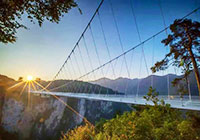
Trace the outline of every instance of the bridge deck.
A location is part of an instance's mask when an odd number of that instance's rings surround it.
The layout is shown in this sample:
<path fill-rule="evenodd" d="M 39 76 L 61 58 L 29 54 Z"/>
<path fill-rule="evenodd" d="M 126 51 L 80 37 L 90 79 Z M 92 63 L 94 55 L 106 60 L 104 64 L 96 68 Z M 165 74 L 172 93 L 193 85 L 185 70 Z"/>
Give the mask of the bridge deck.
<path fill-rule="evenodd" d="M 45 95 L 52 95 L 70 97 L 83 99 L 96 100 L 106 101 L 123 103 L 134 104 L 143 105 L 148 104 L 152 105 L 154 104 L 150 101 L 146 101 L 143 97 L 144 96 L 136 97 L 132 95 L 125 96 L 123 95 L 107 95 L 95 94 L 77 93 L 56 92 L 54 92 L 36 91 L 31 91 L 31 93 Z M 200 101 L 198 97 L 197 96 L 193 97 L 190 101 L 188 97 L 186 97 L 182 100 L 179 99 L 178 96 L 172 99 L 168 99 L 167 96 L 160 96 L 158 97 L 164 99 L 165 103 L 166 103 L 170 104 L 172 108 L 186 109 L 189 110 L 196 110 L 200 111 Z"/>

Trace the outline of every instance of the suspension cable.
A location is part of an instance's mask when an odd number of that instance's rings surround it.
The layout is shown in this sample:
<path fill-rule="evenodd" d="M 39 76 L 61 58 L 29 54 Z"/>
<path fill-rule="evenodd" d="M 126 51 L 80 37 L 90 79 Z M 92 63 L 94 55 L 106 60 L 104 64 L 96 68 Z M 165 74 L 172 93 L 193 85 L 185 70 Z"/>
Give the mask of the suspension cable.
<path fill-rule="evenodd" d="M 163 11 L 161 3 L 161 0 L 159 0 L 159 3 L 158 1 L 161 13 L 164 26 L 166 29 L 166 23 Z M 168 94 L 168 99 L 170 99 L 170 83 L 169 74 L 168 74 L 167 75 L 167 80 Z M 167 29 L 165 30 L 166 36 L 168 36 L 168 34 Z M 168 51 L 167 46 L 166 48 L 166 54 Z M 168 71 L 167 69 L 167 74 L 168 72 Z"/>
<path fill-rule="evenodd" d="M 75 50 L 77 46 L 76 44 L 78 44 L 84 35 L 88 28 L 91 23 L 96 15 L 98 11 L 102 5 L 104 1 L 105 0 L 101 0 L 100 4 L 99 5 L 93 15 L 85 28 L 82 33 L 75 45 L 72 50 L 63 64 L 57 73 L 54 77 L 53 80 L 56 79 L 56 78 L 59 74 L 61 70 L 64 66 L 66 62 L 67 62 L 71 55 L 72 55 L 73 51 L 75 51 Z"/>
<path fill-rule="evenodd" d="M 109 62 L 111 60 L 111 56 L 110 51 L 108 45 L 108 44 L 105 33 L 103 26 L 103 25 L 100 15 L 99 10 L 97 13 L 100 25 L 103 36 L 104 41 L 108 55 L 109 59 Z M 114 64 L 110 63 L 111 64 L 111 68 L 113 73 L 113 76 L 116 77 L 113 65 Z M 108 90 L 107 93 L 108 95 Z M 105 80 L 105 79 L 104 78 L 104 80 Z"/>
<path fill-rule="evenodd" d="M 86 70 L 86 68 L 82 54 L 80 48 L 79 44 L 77 44 L 78 50 L 81 60 L 83 66 L 84 72 L 84 73 L 88 72 Z M 86 84 L 85 87 L 82 92 L 84 92 L 87 88 L 89 85 L 87 86 Z M 83 83 L 82 84 L 83 86 Z"/>
<path fill-rule="evenodd" d="M 132 67 L 134 55 L 134 50 L 133 50 L 131 55 L 131 59 L 130 63 L 129 70 L 134 68 L 132 68 Z M 128 82 L 127 84 L 126 82 L 125 93 L 126 93 L 129 86 L 130 84 L 130 82 Z M 132 78 L 130 77 L 129 77 L 130 79 Z M 126 95 L 127 95 L 128 94 L 126 94 Z"/>
<path fill-rule="evenodd" d="M 152 52 L 152 67 L 154 64 L 154 50 L 155 40 L 155 36 L 153 39 Z M 152 71 L 151 82 L 151 86 L 153 89 L 154 82 L 153 73 Z"/>
<path fill-rule="evenodd" d="M 75 60 L 76 66 L 77 64 L 79 74 L 82 75 L 81 72 L 77 59 L 75 53 L 73 51 L 73 55 Z M 79 90 L 78 88 L 77 93 L 78 91 L 82 92 L 80 91 L 81 87 L 81 83 L 80 83 L 77 81 L 78 86 L 77 87 L 79 86 Z"/>
<path fill-rule="evenodd" d="M 167 26 L 167 27 L 163 29 L 155 34 L 151 36 L 142 42 L 134 46 L 123 53 L 115 57 L 109 61 L 94 69 L 88 72 L 76 79 L 77 80 L 82 78 L 88 75 L 101 68 L 107 65 L 121 57 L 125 55 L 133 50 L 137 48 L 143 44 L 147 42 L 157 36 L 164 32 L 164 31 L 170 27 L 171 26 Z M 180 19 L 184 19 L 194 13 L 200 9 L 200 7 L 192 11 Z M 60 87 L 65 86 L 63 85 L 60 86 L 52 89 L 54 90 L 59 88 Z"/>
<path fill-rule="evenodd" d="M 99 67 L 101 64 L 101 63 L 99 55 L 97 48 L 96 42 L 94 36 L 91 26 L 90 24 L 89 27 L 89 28 L 92 38 L 95 49 L 96 54 L 98 59 Z M 104 78 L 104 73 L 102 69 L 101 68 L 101 72 Z M 102 86 L 100 89 L 101 91 Z M 100 94 L 100 91 L 99 92 Z"/>
<path fill-rule="evenodd" d="M 134 10 L 133 4 L 132 0 L 130 0 L 131 9 L 135 24 L 138 36 L 140 44 L 142 42 L 141 37 L 139 30 L 139 28 L 137 22 L 136 16 Z M 146 68 L 147 74 L 148 75 L 149 75 L 148 68 L 145 55 L 143 46 L 142 44 L 141 51 L 142 49 L 142 53 L 141 58 L 142 56 L 143 55 Z M 141 79 L 138 79 L 138 82 L 136 94 L 136 98 L 138 98 L 140 82 Z M 141 59 L 140 63 L 141 61 L 140 66 L 140 70 L 141 72 L 142 61 L 142 57 Z M 140 76 L 140 71 L 139 74 Z"/>
<path fill-rule="evenodd" d="M 134 10 L 133 4 L 132 0 L 130 0 L 130 2 L 132 14 L 133 15 L 136 28 L 138 36 L 140 43 L 142 42 L 142 41 L 139 29 L 136 17 Z M 149 75 L 147 63 L 145 55 L 143 46 L 140 48 L 142 49 L 142 53 L 144 58 L 145 65 L 148 76 Z"/>
<path fill-rule="evenodd" d="M 105 34 L 105 33 L 102 22 L 99 11 L 98 12 L 98 16 L 101 28 L 101 29 L 103 36 L 106 48 L 108 53 L 109 59 L 110 60 L 111 60 L 110 49 L 109 51 L 107 40 Z M 115 74 L 114 68 L 111 62 L 111 65 L 114 77 L 116 77 Z"/>
<path fill-rule="evenodd" d="M 92 64 L 91 57 L 90 57 L 88 48 L 84 35 L 83 36 L 83 40 L 86 51 L 87 55 L 88 56 L 91 69 L 93 70 L 93 65 Z M 96 76 L 93 74 L 94 79 L 96 79 Z M 96 86 L 95 84 L 94 91 L 96 90 Z M 92 85 L 91 88 L 89 89 L 92 89 Z"/>
<path fill-rule="evenodd" d="M 124 48 L 122 42 L 122 41 L 119 30 L 117 22 L 114 11 L 111 0 L 109 0 L 109 2 L 112 14 L 114 21 L 114 23 L 116 28 L 119 41 L 121 49 L 122 49 L 122 53 L 124 53 Z M 126 68 L 128 75 L 129 76 L 130 76 L 130 72 L 129 72 L 127 63 L 125 54 L 124 57 L 124 59 Z"/>

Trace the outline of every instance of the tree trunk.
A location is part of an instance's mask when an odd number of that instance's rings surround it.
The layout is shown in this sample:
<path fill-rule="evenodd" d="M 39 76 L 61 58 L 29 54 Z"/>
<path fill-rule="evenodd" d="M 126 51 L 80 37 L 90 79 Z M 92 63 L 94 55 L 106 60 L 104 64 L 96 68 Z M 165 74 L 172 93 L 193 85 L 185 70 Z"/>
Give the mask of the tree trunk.
<path fill-rule="evenodd" d="M 186 29 L 186 33 L 189 40 L 188 48 L 187 48 L 189 52 L 191 59 L 194 69 L 196 79 L 199 93 L 199 98 L 200 96 L 200 78 L 198 69 L 196 61 L 194 55 L 192 51 L 192 41 L 191 37 L 188 33 L 188 29 L 186 27 L 185 31 Z"/>
<path fill-rule="evenodd" d="M 191 49 L 192 48 L 188 48 L 188 50 L 190 54 L 192 62 L 194 69 L 196 79 L 199 93 L 199 97 L 200 95 L 200 78 L 198 69 L 196 61 L 194 57 L 194 55 Z"/>

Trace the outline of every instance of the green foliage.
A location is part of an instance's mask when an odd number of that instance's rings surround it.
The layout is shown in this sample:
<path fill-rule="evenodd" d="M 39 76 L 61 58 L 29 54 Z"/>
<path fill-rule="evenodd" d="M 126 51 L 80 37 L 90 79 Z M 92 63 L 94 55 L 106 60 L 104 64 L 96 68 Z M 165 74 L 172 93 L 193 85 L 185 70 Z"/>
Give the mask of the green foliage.
<path fill-rule="evenodd" d="M 93 138 L 95 135 L 94 127 L 91 126 L 87 124 L 83 126 L 80 126 L 74 129 L 75 130 L 70 130 L 65 136 L 64 134 L 62 140 L 93 140 Z"/>
<path fill-rule="evenodd" d="M 182 140 L 191 140 L 200 139 L 199 135 L 198 134 L 200 131 L 198 132 L 192 127 L 192 123 L 191 122 L 186 120 L 187 121 L 182 121 L 182 122 L 178 124 L 177 129 L 179 130 L 180 134 L 179 138 Z"/>
<path fill-rule="evenodd" d="M 95 129 L 98 133 L 99 132 L 103 131 L 103 125 L 108 121 L 106 119 L 102 118 L 97 122 L 95 124 Z"/>
<path fill-rule="evenodd" d="M 130 112 L 132 113 L 125 112 L 123 115 L 119 116 L 118 116 L 115 118 L 110 120 L 103 125 L 104 131 L 103 129 L 104 135 L 109 136 L 112 138 L 113 137 L 121 139 L 132 139 L 134 135 L 135 124 L 134 124 L 132 120 L 133 120 L 135 116 L 135 112 Z"/>
<path fill-rule="evenodd" d="M 148 92 L 146 97 L 145 95 L 144 98 L 145 99 L 148 101 L 152 101 L 154 104 L 155 105 L 157 106 L 159 101 L 159 99 L 157 97 L 159 93 L 154 90 L 156 89 L 154 89 L 151 87 L 150 87 Z"/>
<path fill-rule="evenodd" d="M 200 140 L 200 116 L 198 113 L 194 113 L 188 112 L 187 117 L 183 117 L 180 111 L 170 108 L 170 106 L 157 98 L 158 93 L 150 87 L 148 94 L 145 98 L 149 101 L 152 101 L 154 104 L 154 106 L 147 105 L 135 111 L 130 112 L 126 112 L 122 115 L 118 115 L 114 118 L 110 120 L 102 120 L 96 124 L 95 128 L 87 126 L 81 126 L 69 132 L 65 136 L 70 140 L 83 140 L 87 139 L 79 136 L 92 136 L 88 139 L 97 140 Z M 82 131 L 83 127 L 87 127 Z"/>
<path fill-rule="evenodd" d="M 42 23 L 46 20 L 57 23 L 60 21 L 60 17 L 64 16 L 64 14 L 68 12 L 71 8 L 77 6 L 77 4 L 73 1 L 75 0 L 41 0 L 2 0 L 0 3 L 0 42 L 5 43 L 12 43 L 16 41 L 16 30 L 20 28 L 23 28 L 27 29 L 27 27 L 19 22 L 22 18 L 23 15 L 26 15 L 29 20 L 34 23 L 37 21 L 40 27 L 41 25 L 42 27 Z"/>

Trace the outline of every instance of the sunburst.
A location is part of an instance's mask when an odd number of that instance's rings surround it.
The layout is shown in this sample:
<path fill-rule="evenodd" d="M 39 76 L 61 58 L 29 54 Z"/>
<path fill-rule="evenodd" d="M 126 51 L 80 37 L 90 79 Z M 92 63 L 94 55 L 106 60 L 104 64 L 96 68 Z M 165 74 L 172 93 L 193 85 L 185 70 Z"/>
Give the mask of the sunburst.
<path fill-rule="evenodd" d="M 11 89 L 13 90 L 17 88 L 23 88 L 20 90 L 19 97 L 20 99 L 22 95 L 26 90 L 27 95 L 28 93 L 27 100 L 27 105 L 29 108 L 31 104 L 30 101 L 31 94 L 30 96 L 32 89 L 36 90 L 36 88 L 34 84 L 34 81 L 33 76 L 29 75 L 25 78 L 27 79 L 24 81 L 19 82 L 13 85 L 6 90 L 11 90 Z"/>
<path fill-rule="evenodd" d="M 74 109 L 60 98 L 55 95 L 51 94 L 49 90 L 47 88 L 51 83 L 44 87 L 44 86 L 39 83 L 35 80 L 33 80 L 33 76 L 29 75 L 28 74 L 26 81 L 23 81 L 12 86 L 9 88 L 15 88 L 22 84 L 24 84 L 24 85 L 21 91 L 20 92 L 19 98 L 20 97 L 21 97 L 25 89 L 28 87 L 28 95 L 27 99 L 28 101 L 27 105 L 29 109 L 31 106 L 31 101 L 30 103 L 31 98 L 30 100 L 31 96 L 30 96 L 32 89 L 31 91 L 32 87 L 36 92 L 38 89 L 35 88 L 38 86 L 39 86 L 41 88 L 40 91 L 46 91 L 50 93 L 50 95 L 51 95 L 60 102 L 73 112 L 78 116 L 83 119 L 85 123 L 90 124 L 92 126 L 93 126 L 91 122 L 88 121 L 85 117 L 80 114 Z M 36 84 L 37 86 L 35 86 Z"/>
<path fill-rule="evenodd" d="M 29 75 L 27 77 L 27 81 L 33 81 L 33 76 Z"/>

